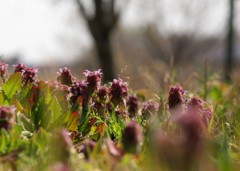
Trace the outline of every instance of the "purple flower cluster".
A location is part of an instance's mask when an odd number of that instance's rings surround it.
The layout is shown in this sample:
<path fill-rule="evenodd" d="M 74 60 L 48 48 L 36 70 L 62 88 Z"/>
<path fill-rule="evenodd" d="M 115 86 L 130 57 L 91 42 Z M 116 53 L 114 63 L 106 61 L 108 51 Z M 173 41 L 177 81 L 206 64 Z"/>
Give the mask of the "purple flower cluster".
<path fill-rule="evenodd" d="M 143 118 L 147 119 L 151 117 L 154 113 L 158 111 L 159 105 L 159 104 L 152 102 L 148 101 L 143 103 L 142 114 Z"/>
<path fill-rule="evenodd" d="M 68 95 L 67 99 L 69 99 L 71 105 L 72 111 L 76 111 L 80 109 L 79 107 L 83 107 L 85 109 L 94 111 L 97 115 L 102 116 L 105 118 L 114 111 L 117 117 L 126 118 L 127 114 L 131 118 L 137 115 L 139 102 L 135 94 L 128 97 L 127 83 L 120 79 L 115 79 L 111 82 L 109 87 L 105 84 L 101 86 L 102 73 L 100 69 L 95 71 L 91 71 L 87 70 L 82 73 L 87 78 L 84 80 L 76 80 L 71 74 L 70 70 L 65 67 L 59 70 L 57 80 L 59 82 L 49 82 L 51 89 L 57 89 L 62 88 L 64 92 L 68 91 Z M 158 105 L 152 102 L 146 102 L 143 106 L 143 116 L 147 115 L 151 116 L 158 109 Z M 24 66 L 19 65 L 17 70 L 23 70 L 20 68 L 26 69 Z M 127 100 L 127 103 L 124 101 Z"/>
<path fill-rule="evenodd" d="M 122 134 L 122 143 L 124 151 L 130 153 L 137 153 L 139 150 L 139 146 L 142 140 L 142 132 L 141 128 L 135 121 L 131 120 L 132 121 L 128 122 Z"/>
<path fill-rule="evenodd" d="M 201 122 L 204 122 L 205 125 L 208 125 L 209 121 L 210 120 L 212 116 L 212 112 L 211 109 L 207 108 L 204 108 L 204 101 L 196 97 L 195 97 L 185 100 L 184 94 L 184 90 L 183 89 L 180 85 L 177 85 L 170 88 L 168 102 L 170 112 L 174 115 L 178 115 L 177 117 L 181 115 L 185 117 L 186 114 L 187 118 L 192 115 L 198 119 L 200 123 Z"/>
<path fill-rule="evenodd" d="M 71 71 L 71 70 L 66 67 L 59 69 L 57 80 L 59 83 L 70 86 L 75 78 L 72 76 Z"/>
<path fill-rule="evenodd" d="M 89 96 L 87 92 L 88 87 L 88 83 L 84 81 L 75 81 L 70 88 L 70 93 L 72 94 L 70 100 L 71 103 L 74 104 L 77 102 L 80 103 L 80 99 L 82 100 L 82 104 L 85 108 L 88 104 L 88 100 Z"/>
<path fill-rule="evenodd" d="M 207 126 L 212 116 L 212 112 L 210 108 L 204 108 L 203 105 L 204 107 L 204 103 L 201 99 L 194 97 L 189 100 L 188 99 L 187 105 L 187 109 L 189 112 L 193 112 L 200 116 L 201 119 L 206 126 Z"/>
<path fill-rule="evenodd" d="M 15 71 L 15 73 L 18 72 L 22 72 L 27 68 L 26 65 L 25 65 L 21 63 L 20 64 L 14 65 L 12 66 L 15 67 L 14 73 Z"/>
<path fill-rule="evenodd" d="M 179 85 L 175 85 L 177 86 L 173 86 L 170 88 L 168 100 L 169 109 L 171 110 L 175 110 L 175 109 L 180 107 L 181 109 L 181 107 L 184 102 L 184 92 L 183 88 Z"/>
<path fill-rule="evenodd" d="M 100 86 L 101 79 L 102 77 L 102 73 L 100 69 L 96 71 L 91 71 L 87 70 L 83 73 L 86 78 L 87 78 L 88 88 L 89 94 L 92 94 L 94 91 L 95 90 Z"/>
<path fill-rule="evenodd" d="M 126 98 L 128 94 L 127 89 L 127 84 L 121 79 L 114 79 L 112 83 L 111 84 L 110 89 L 111 101 L 116 107 L 119 103 L 123 103 L 124 99 L 125 98 Z"/>
<path fill-rule="evenodd" d="M 129 115 L 130 117 L 134 117 L 137 112 L 138 108 L 138 100 L 136 96 L 134 95 L 130 95 L 132 96 L 129 96 L 127 103 Z"/>
<path fill-rule="evenodd" d="M 109 90 L 106 84 L 102 86 L 98 89 L 97 94 L 98 98 L 99 96 L 99 101 L 101 102 L 105 102 L 107 100 L 108 96 Z"/>
<path fill-rule="evenodd" d="M 200 99 L 196 97 L 194 97 L 190 99 L 187 101 L 187 109 L 189 110 L 193 110 L 197 112 L 202 110 L 203 108 L 203 101 Z"/>
<path fill-rule="evenodd" d="M 14 65 L 15 69 L 14 73 L 15 72 L 21 72 L 22 76 L 22 80 L 23 84 L 27 84 L 28 82 L 33 83 L 35 80 L 38 70 L 37 68 L 33 67 L 27 67 L 23 64 L 16 64 L 18 65 Z"/>
<path fill-rule="evenodd" d="M 191 167 L 189 164 L 197 158 L 201 149 L 203 143 L 202 138 L 209 122 L 212 116 L 212 112 L 210 108 L 204 106 L 205 102 L 197 97 L 193 97 L 185 100 L 184 94 L 184 90 L 178 85 L 174 86 L 170 89 L 168 103 L 170 112 L 173 116 L 173 120 L 177 127 L 174 129 L 177 129 L 176 133 L 173 135 L 164 134 L 158 131 L 153 141 L 154 145 L 154 149 L 159 157 L 164 159 L 170 167 L 174 170 L 184 170 Z"/>
<path fill-rule="evenodd" d="M 71 85 L 69 89 L 71 94 L 70 101 L 72 105 L 76 104 L 77 103 L 82 103 L 82 106 L 86 108 L 89 104 L 88 104 L 91 97 L 93 93 L 99 89 L 100 84 L 102 75 L 101 70 L 94 71 L 90 71 L 86 70 L 83 74 L 84 74 L 86 78 L 86 82 L 85 80 L 81 81 L 74 80 Z M 72 78 L 71 76 L 71 80 L 73 80 Z M 105 96 L 104 94 L 102 95 Z M 103 93 L 105 92 L 101 92 Z M 69 78 L 70 80 L 70 77 Z"/>

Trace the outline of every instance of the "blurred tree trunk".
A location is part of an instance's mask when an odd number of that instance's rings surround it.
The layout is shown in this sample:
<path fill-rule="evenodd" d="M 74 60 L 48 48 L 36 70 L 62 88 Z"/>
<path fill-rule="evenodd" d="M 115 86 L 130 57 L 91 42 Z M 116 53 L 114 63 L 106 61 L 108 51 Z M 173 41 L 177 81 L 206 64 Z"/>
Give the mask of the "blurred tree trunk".
<path fill-rule="evenodd" d="M 110 81 L 114 78 L 115 74 L 114 73 L 114 66 L 112 50 L 111 43 L 111 35 L 118 21 L 119 17 L 119 13 L 116 11 L 115 6 L 115 0 L 93 0 L 93 2 L 95 10 L 93 16 L 89 16 L 87 15 L 84 7 L 81 0 L 76 0 L 77 3 L 79 7 L 81 13 L 88 25 L 88 27 L 93 38 L 98 56 L 99 61 L 104 75 L 104 80 L 105 82 Z"/>
<path fill-rule="evenodd" d="M 226 81 L 230 81 L 231 78 L 230 78 L 233 66 L 234 54 L 234 16 L 235 0 L 229 0 L 229 11 L 228 26 L 228 30 L 226 40 L 226 52 L 225 69 L 225 79 Z"/>

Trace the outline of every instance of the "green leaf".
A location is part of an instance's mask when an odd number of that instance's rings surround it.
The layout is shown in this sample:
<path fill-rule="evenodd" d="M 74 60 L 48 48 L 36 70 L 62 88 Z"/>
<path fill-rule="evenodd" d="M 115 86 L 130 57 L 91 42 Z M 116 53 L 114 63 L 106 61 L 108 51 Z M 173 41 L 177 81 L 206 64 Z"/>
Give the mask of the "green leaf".
<path fill-rule="evenodd" d="M 33 142 L 36 146 L 37 144 L 38 149 L 40 153 L 46 151 L 48 146 L 50 142 L 50 134 L 43 129 L 41 127 L 38 132 L 36 132 L 33 136 Z"/>
<path fill-rule="evenodd" d="M 25 130 L 31 132 L 35 131 L 34 130 L 34 126 L 32 122 L 29 120 L 31 119 L 29 119 L 23 114 L 17 114 L 17 123 L 23 127 L 24 129 Z"/>
<path fill-rule="evenodd" d="M 0 153 L 2 153 L 6 151 L 7 150 L 8 138 L 8 134 L 6 130 L 5 129 L 1 129 L 0 132 Z"/>
<path fill-rule="evenodd" d="M 28 98 L 31 88 L 31 85 L 28 81 L 28 83 L 24 85 L 24 86 L 21 90 L 19 97 L 19 102 L 23 105 L 24 105 Z"/>
<path fill-rule="evenodd" d="M 44 116 L 41 122 L 41 126 L 42 126 L 48 130 L 49 129 L 51 130 L 62 125 L 65 117 L 64 117 L 62 113 L 62 109 L 56 97 L 54 95 L 54 97 L 50 103 L 48 108 L 47 112 L 44 113 Z"/>
<path fill-rule="evenodd" d="M 22 139 L 21 139 L 20 135 L 21 135 L 22 130 L 21 126 L 17 125 L 14 125 L 10 132 L 9 136 L 10 134 L 10 138 L 9 147 L 8 151 L 11 151 L 18 148 L 20 144 Z"/>
<path fill-rule="evenodd" d="M 45 104 L 49 104 L 51 100 L 51 94 L 50 89 L 48 84 L 43 81 L 40 81 L 39 85 L 40 89 L 40 94 L 41 92 L 40 96 L 45 98 L 44 99 Z"/>
<path fill-rule="evenodd" d="M 214 87 L 210 90 L 209 95 L 213 100 L 217 101 L 221 99 L 222 97 L 222 92 L 220 88 L 216 86 Z"/>
<path fill-rule="evenodd" d="M 12 103 L 16 108 L 17 112 L 22 112 L 23 111 L 23 107 L 22 106 L 17 99 L 13 99 L 12 102 Z"/>
<path fill-rule="evenodd" d="M 4 93 L 0 92 L 0 105 L 3 105 L 4 103 L 4 99 L 3 94 Z"/>
<path fill-rule="evenodd" d="M 49 105 L 49 109 L 51 112 L 51 121 L 53 122 L 55 121 L 61 116 L 62 110 L 58 101 L 56 97 L 55 96 L 51 102 L 50 107 Z"/>
<path fill-rule="evenodd" d="M 8 80 L 8 81 L 3 84 L 2 89 L 5 96 L 9 99 L 11 99 L 15 93 L 19 90 L 20 90 L 21 86 L 21 73 L 17 72 L 18 73 L 15 73 L 12 75 L 11 76 Z"/>
<path fill-rule="evenodd" d="M 74 112 L 70 115 L 67 125 L 67 129 L 71 131 L 77 131 L 77 126 L 79 119 L 79 113 L 78 112 Z"/>

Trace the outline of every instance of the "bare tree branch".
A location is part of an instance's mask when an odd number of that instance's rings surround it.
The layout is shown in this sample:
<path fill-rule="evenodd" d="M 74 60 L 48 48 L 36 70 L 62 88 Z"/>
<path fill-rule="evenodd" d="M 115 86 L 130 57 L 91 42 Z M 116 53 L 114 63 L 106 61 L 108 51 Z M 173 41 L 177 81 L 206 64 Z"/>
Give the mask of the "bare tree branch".
<path fill-rule="evenodd" d="M 115 0 L 110 0 L 110 15 L 113 15 L 115 12 Z"/>
<path fill-rule="evenodd" d="M 95 8 L 95 19 L 99 21 L 100 22 L 102 22 L 103 12 L 102 4 L 102 0 L 94 0 Z"/>
<path fill-rule="evenodd" d="M 86 13 L 85 7 L 83 5 L 81 0 L 76 0 L 76 2 L 83 17 L 87 20 L 89 20 L 89 18 Z"/>
<path fill-rule="evenodd" d="M 88 25 L 89 30 L 94 40 L 100 63 L 105 77 L 104 78 L 105 81 L 111 81 L 114 77 L 114 64 L 111 43 L 111 35 L 114 28 L 118 22 L 121 10 L 116 10 L 116 0 L 106 0 L 108 1 L 100 0 L 91 0 L 93 1 L 94 9 L 95 7 L 93 16 L 87 16 L 82 0 L 76 0 L 77 5 L 79 6 L 79 10 L 84 18 L 86 22 Z"/>

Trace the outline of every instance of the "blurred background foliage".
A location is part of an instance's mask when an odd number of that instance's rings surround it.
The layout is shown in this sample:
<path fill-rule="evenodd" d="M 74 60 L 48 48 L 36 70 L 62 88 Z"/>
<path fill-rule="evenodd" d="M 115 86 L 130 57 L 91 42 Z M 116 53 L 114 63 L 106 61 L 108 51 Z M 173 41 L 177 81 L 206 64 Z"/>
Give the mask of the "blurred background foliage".
<path fill-rule="evenodd" d="M 233 73 L 238 77 L 239 49 L 238 23 L 239 17 L 238 11 L 240 3 L 233 0 L 181 0 L 177 1 L 171 0 L 133 0 L 129 1 L 123 0 L 34 0 L 12 1 L 2 0 L 1 5 L 0 20 L 2 24 L 0 31 L 1 38 L 0 43 L 0 52 L 4 61 L 14 64 L 20 62 L 39 67 L 42 71 L 41 78 L 47 79 L 56 77 L 56 70 L 61 66 L 68 66 L 75 75 L 80 77 L 81 73 L 86 69 L 93 70 L 101 67 L 107 82 L 118 76 L 127 80 L 133 89 L 146 88 L 154 91 L 168 82 L 176 80 L 189 86 L 205 79 L 210 75 L 217 73 L 219 79 L 229 80 Z"/>

